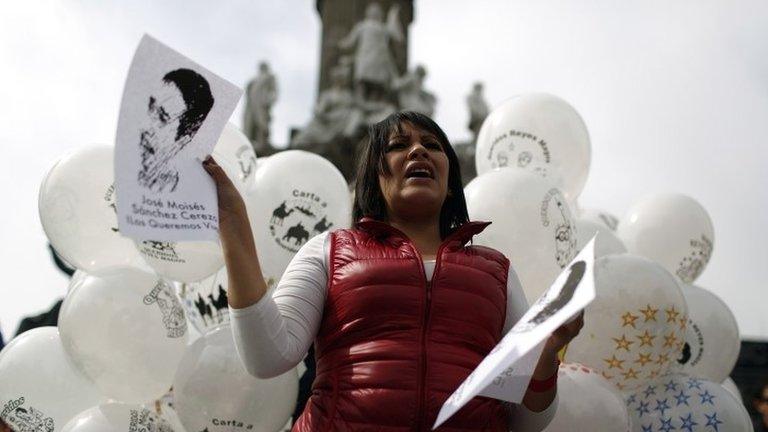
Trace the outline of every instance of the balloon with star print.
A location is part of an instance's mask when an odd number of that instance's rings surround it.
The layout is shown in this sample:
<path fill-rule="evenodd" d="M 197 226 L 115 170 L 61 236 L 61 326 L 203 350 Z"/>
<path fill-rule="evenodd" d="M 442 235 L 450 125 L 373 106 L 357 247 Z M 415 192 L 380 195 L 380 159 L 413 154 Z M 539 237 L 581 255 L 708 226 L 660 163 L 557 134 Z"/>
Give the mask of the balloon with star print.
<path fill-rule="evenodd" d="M 564 363 L 559 366 L 557 388 L 559 403 L 554 417 L 543 432 L 598 431 L 625 432 L 630 430 L 630 424 L 629 415 L 622 396 L 617 387 L 605 379 L 600 373 L 593 369 L 577 363 Z"/>
<path fill-rule="evenodd" d="M 565 361 L 582 363 L 598 370 L 624 393 L 632 391 L 645 383 L 667 373 L 682 351 L 687 321 L 687 306 L 680 288 L 674 277 L 660 265 L 643 257 L 627 254 L 601 256 L 595 262 L 595 279 L 596 299 L 585 309 L 584 326 L 578 336 L 569 344 L 565 357 Z"/>
<path fill-rule="evenodd" d="M 676 373 L 665 376 L 646 384 L 626 399 L 627 407 L 630 414 L 633 432 L 669 432 L 673 431 L 692 432 L 704 431 L 725 432 L 741 432 L 753 430 L 744 406 L 727 390 L 720 384 L 682 374 Z"/>

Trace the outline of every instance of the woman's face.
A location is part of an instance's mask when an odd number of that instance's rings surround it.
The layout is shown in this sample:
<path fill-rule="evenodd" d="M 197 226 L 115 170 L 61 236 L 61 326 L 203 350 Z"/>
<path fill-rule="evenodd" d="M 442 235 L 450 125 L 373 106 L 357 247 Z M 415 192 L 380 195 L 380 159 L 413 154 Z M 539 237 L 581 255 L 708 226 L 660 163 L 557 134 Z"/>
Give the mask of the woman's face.
<path fill-rule="evenodd" d="M 389 176 L 383 173 L 379 175 L 379 182 L 382 193 L 387 203 L 388 211 L 393 212 L 400 217 L 419 216 L 438 216 L 447 194 L 449 163 L 442 145 L 434 135 L 415 126 L 408 122 L 404 122 L 398 131 L 391 133 L 384 150 L 385 161 L 390 171 Z"/>

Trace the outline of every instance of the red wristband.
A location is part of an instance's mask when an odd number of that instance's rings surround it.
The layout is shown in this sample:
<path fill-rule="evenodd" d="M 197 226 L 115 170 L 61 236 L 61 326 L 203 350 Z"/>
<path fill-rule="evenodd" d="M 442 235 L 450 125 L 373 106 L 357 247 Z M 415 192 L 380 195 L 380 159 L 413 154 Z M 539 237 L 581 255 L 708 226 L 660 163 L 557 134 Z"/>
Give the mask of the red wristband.
<path fill-rule="evenodd" d="M 527 389 L 533 392 L 540 393 L 545 392 L 551 389 L 556 386 L 558 376 L 559 368 L 559 359 L 558 362 L 558 366 L 554 373 L 550 377 L 543 380 L 539 380 L 532 378 Z"/>

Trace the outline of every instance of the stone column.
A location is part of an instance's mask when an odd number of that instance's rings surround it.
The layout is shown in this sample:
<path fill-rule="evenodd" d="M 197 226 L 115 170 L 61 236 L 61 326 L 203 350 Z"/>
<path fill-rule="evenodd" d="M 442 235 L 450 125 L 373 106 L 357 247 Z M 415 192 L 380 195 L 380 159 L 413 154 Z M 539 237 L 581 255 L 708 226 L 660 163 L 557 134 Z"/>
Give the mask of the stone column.
<path fill-rule="evenodd" d="M 408 63 L 408 53 L 409 27 L 414 17 L 413 0 L 316 0 L 316 6 L 322 22 L 322 29 L 320 57 L 320 74 L 317 95 L 331 85 L 331 70 L 337 63 L 341 52 L 338 46 L 338 42 L 349 33 L 355 24 L 364 18 L 366 6 L 370 3 L 376 1 L 381 5 L 385 13 L 392 6 L 396 4 L 400 5 L 400 18 L 405 40 L 392 46 L 397 67 L 400 74 L 405 73 Z"/>

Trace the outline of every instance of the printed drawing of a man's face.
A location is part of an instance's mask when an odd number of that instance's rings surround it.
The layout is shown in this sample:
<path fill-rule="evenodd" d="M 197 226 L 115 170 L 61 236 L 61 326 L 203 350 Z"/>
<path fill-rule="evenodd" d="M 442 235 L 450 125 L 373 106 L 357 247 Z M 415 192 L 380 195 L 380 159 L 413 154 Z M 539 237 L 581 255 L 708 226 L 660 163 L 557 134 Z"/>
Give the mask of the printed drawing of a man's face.
<path fill-rule="evenodd" d="M 580 260 L 572 264 L 569 268 L 569 272 L 566 280 L 561 289 L 554 298 L 541 298 L 531 308 L 538 307 L 540 311 L 527 322 L 519 327 L 516 331 L 521 332 L 530 330 L 556 313 L 564 307 L 573 297 L 577 288 L 582 280 L 586 269 L 586 263 Z"/>
<path fill-rule="evenodd" d="M 147 100 L 146 118 L 140 129 L 140 142 L 141 168 L 138 176 L 139 184 L 155 192 L 174 191 L 179 181 L 179 174 L 171 165 L 172 159 L 192 140 L 205 119 L 213 104 L 213 100 L 208 83 L 202 76 L 189 69 L 178 69 L 165 75 L 161 82 L 150 91 Z"/>

